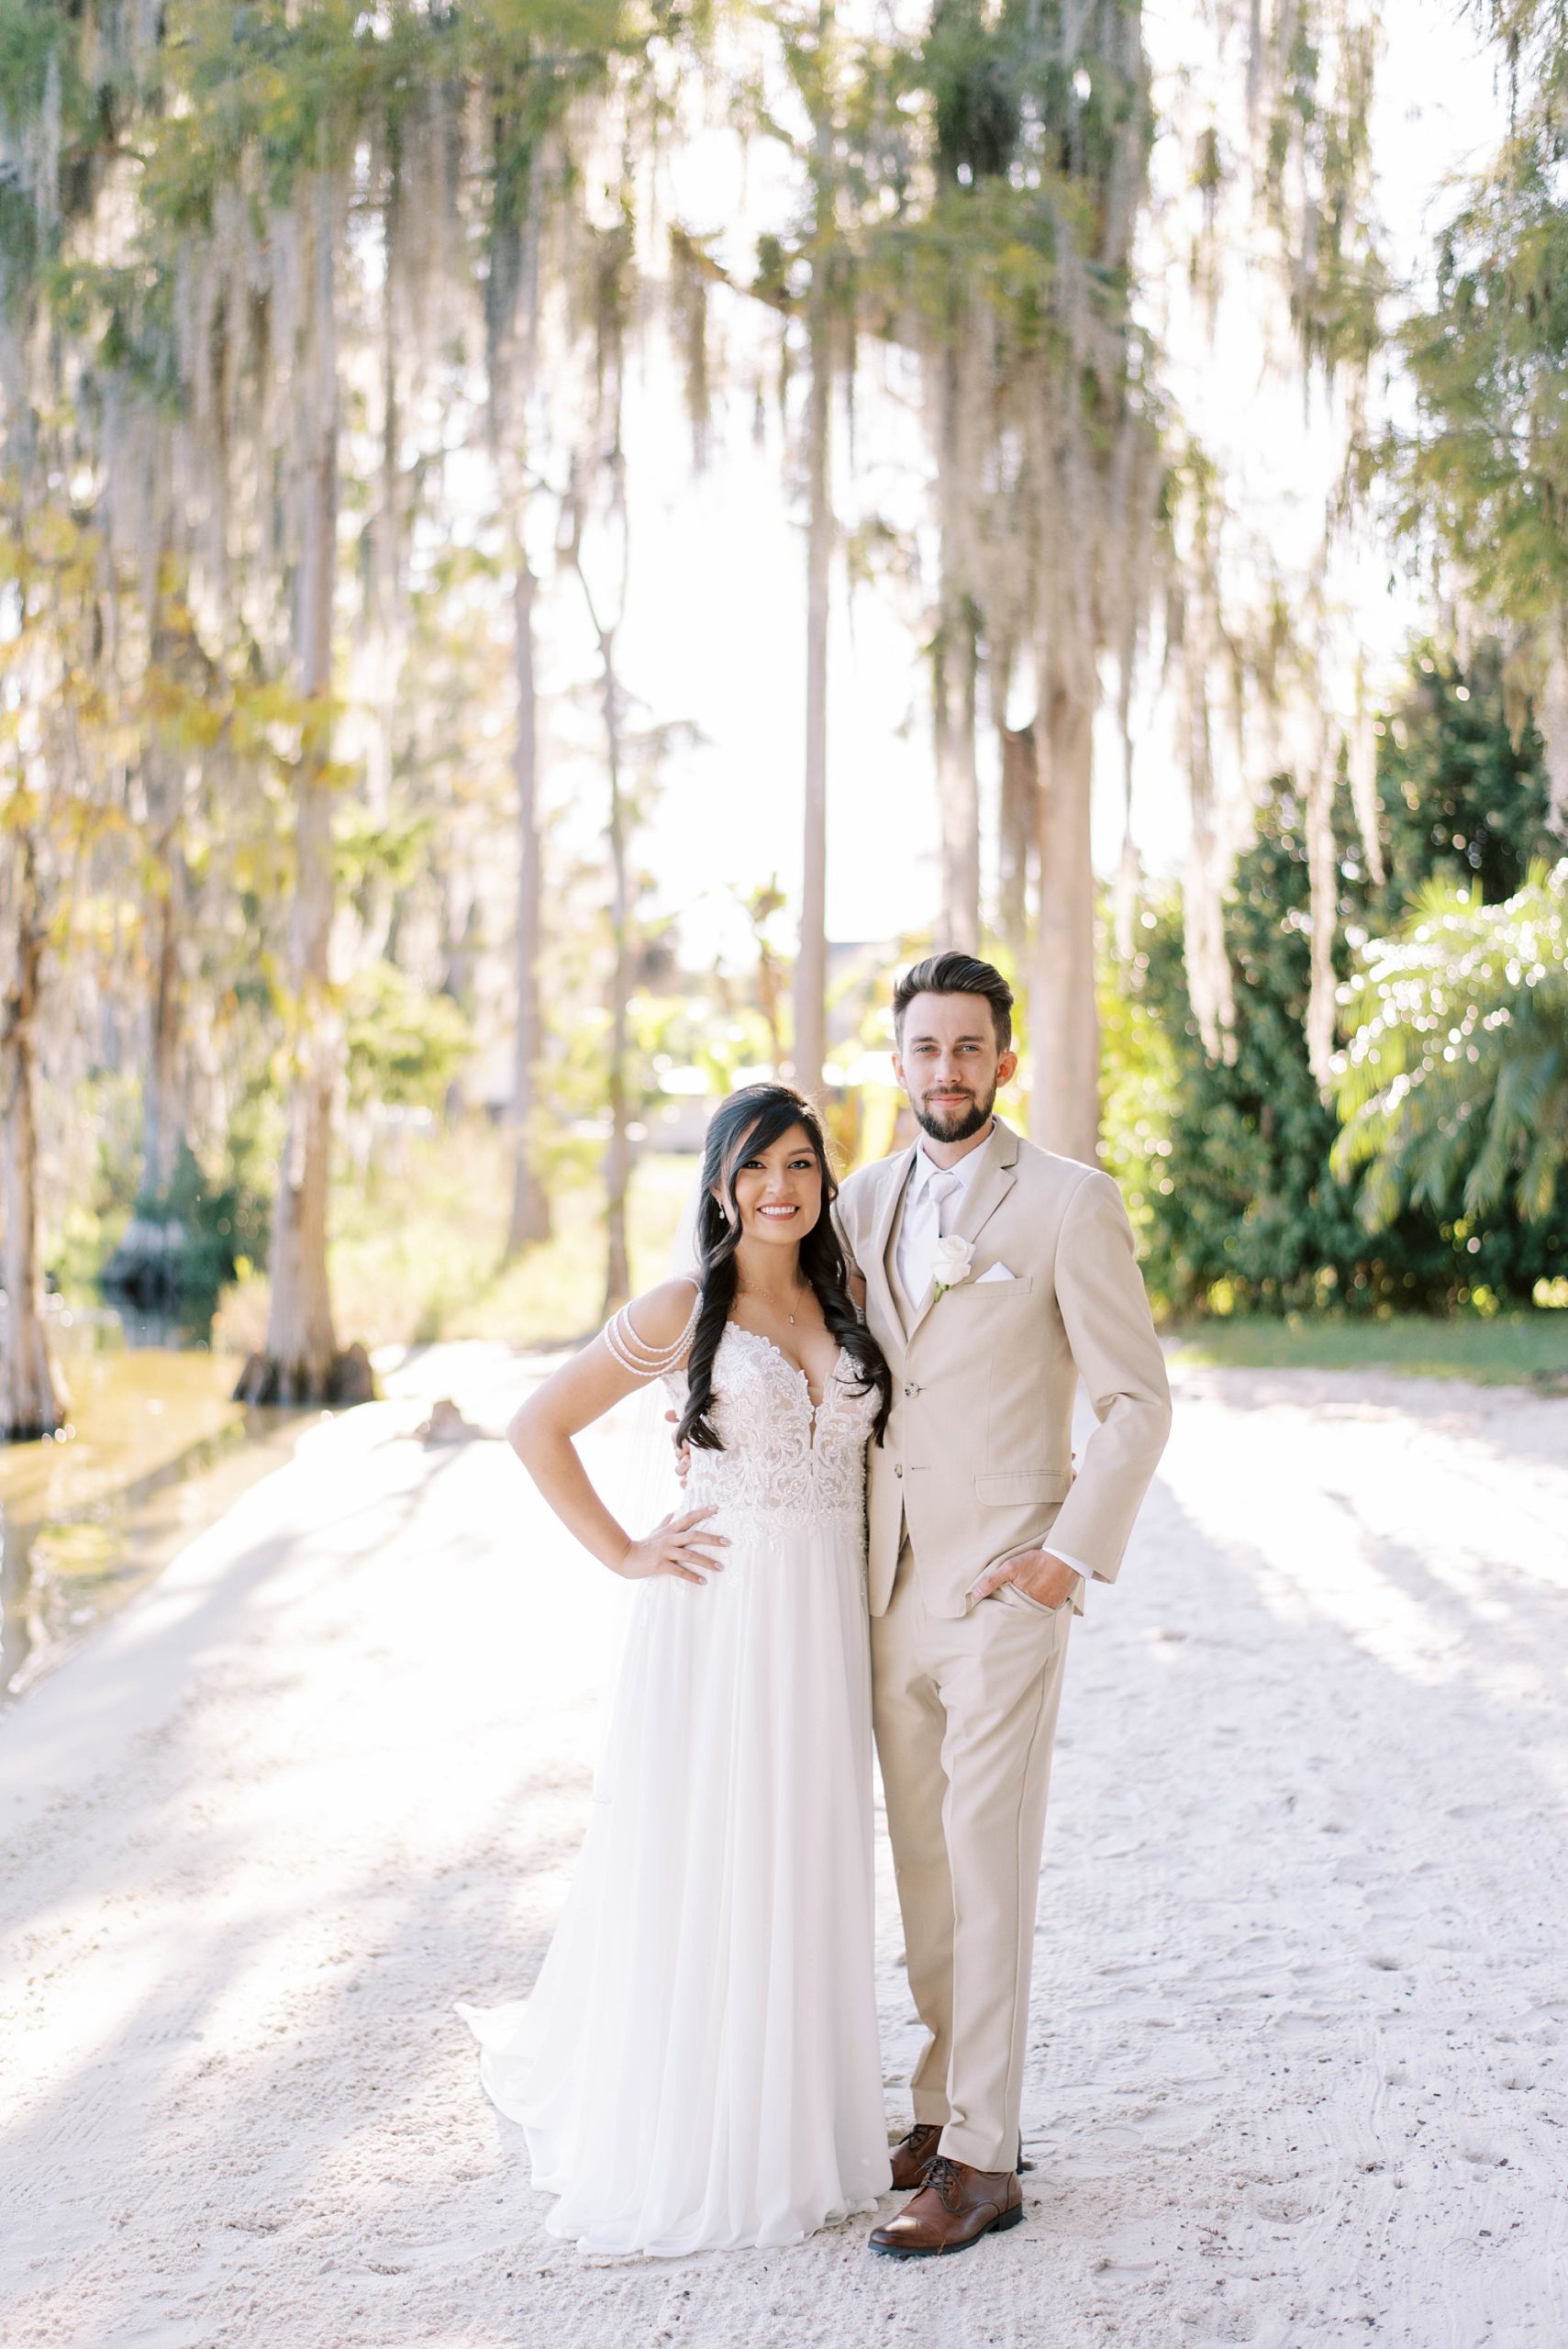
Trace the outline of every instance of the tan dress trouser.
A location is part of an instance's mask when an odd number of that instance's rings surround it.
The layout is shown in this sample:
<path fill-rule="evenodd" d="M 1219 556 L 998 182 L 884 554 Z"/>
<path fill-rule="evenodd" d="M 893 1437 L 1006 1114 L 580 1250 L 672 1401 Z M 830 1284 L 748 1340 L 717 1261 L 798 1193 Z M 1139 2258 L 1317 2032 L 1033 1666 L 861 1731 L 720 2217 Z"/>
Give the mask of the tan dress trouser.
<path fill-rule="evenodd" d="M 942 2124 L 941 2153 L 985 2171 L 1013 2168 L 1018 2136 L 1034 1929 L 1051 1753 L 1070 1631 L 1071 1606 L 1044 1610 L 1014 1590 L 983 1600 L 956 1620 L 932 1614 L 922 1605 L 917 1571 L 906 1542 L 889 1608 L 871 1624 L 875 1728 L 913 1994 L 929 2037 L 912 2078 L 915 2120 Z"/>

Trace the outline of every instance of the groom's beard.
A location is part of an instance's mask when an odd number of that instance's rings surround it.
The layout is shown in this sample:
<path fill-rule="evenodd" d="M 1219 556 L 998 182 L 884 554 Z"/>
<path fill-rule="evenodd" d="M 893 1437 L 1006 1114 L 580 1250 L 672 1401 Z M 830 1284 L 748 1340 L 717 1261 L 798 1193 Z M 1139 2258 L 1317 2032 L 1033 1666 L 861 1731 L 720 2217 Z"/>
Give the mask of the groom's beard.
<path fill-rule="evenodd" d="M 964 1103 L 929 1107 L 924 1097 L 915 1100 L 912 1105 L 917 1122 L 931 1139 L 949 1143 L 968 1140 L 982 1130 L 991 1118 L 997 1087 L 993 1085 L 983 1100 L 972 1093 Z"/>

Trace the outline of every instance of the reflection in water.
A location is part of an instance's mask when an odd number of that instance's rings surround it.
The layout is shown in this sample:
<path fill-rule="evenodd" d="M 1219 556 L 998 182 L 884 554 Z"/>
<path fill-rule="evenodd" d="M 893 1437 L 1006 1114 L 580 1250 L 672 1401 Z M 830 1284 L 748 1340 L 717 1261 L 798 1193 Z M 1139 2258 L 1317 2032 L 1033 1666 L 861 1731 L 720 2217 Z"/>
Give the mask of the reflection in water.
<path fill-rule="evenodd" d="M 229 1356 L 146 1343 L 144 1330 L 123 1331 L 117 1317 L 61 1315 L 53 1330 L 71 1395 L 69 1435 L 0 1449 L 0 1706 L 15 1698 L 145 1584 L 250 1484 L 290 1457 L 298 1433 L 314 1414 L 243 1407 L 228 1399 L 239 1365 Z"/>

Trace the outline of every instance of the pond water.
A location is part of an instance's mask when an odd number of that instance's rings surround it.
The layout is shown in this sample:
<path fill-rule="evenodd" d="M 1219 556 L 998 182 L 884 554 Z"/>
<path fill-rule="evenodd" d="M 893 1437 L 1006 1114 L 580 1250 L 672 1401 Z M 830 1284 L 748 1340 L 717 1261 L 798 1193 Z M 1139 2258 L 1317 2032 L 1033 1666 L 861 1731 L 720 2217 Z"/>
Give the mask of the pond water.
<path fill-rule="evenodd" d="M 239 1406 L 229 1398 L 240 1367 L 237 1358 L 203 1348 L 146 1341 L 170 1334 L 157 1325 L 124 1322 L 114 1312 L 62 1312 L 52 1317 L 52 1336 L 71 1395 L 68 1432 L 42 1442 L 0 1447 L 0 1707 L 14 1702 L 150 1580 L 249 1486 L 290 1458 L 298 1435 L 318 1414 Z"/>

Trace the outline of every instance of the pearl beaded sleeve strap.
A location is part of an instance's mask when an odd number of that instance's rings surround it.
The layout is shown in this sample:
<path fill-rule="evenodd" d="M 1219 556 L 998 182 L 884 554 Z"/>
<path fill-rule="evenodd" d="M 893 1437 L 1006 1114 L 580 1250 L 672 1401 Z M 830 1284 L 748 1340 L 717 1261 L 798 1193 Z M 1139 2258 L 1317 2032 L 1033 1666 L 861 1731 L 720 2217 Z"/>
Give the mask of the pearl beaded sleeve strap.
<path fill-rule="evenodd" d="M 604 1336 L 610 1350 L 621 1365 L 636 1377 L 653 1380 L 676 1367 L 688 1347 L 697 1319 L 701 1290 L 695 1288 L 692 1308 L 687 1320 L 677 1340 L 672 1345 L 662 1348 L 651 1347 L 641 1340 L 630 1319 L 629 1307 L 622 1307 L 605 1327 Z"/>

